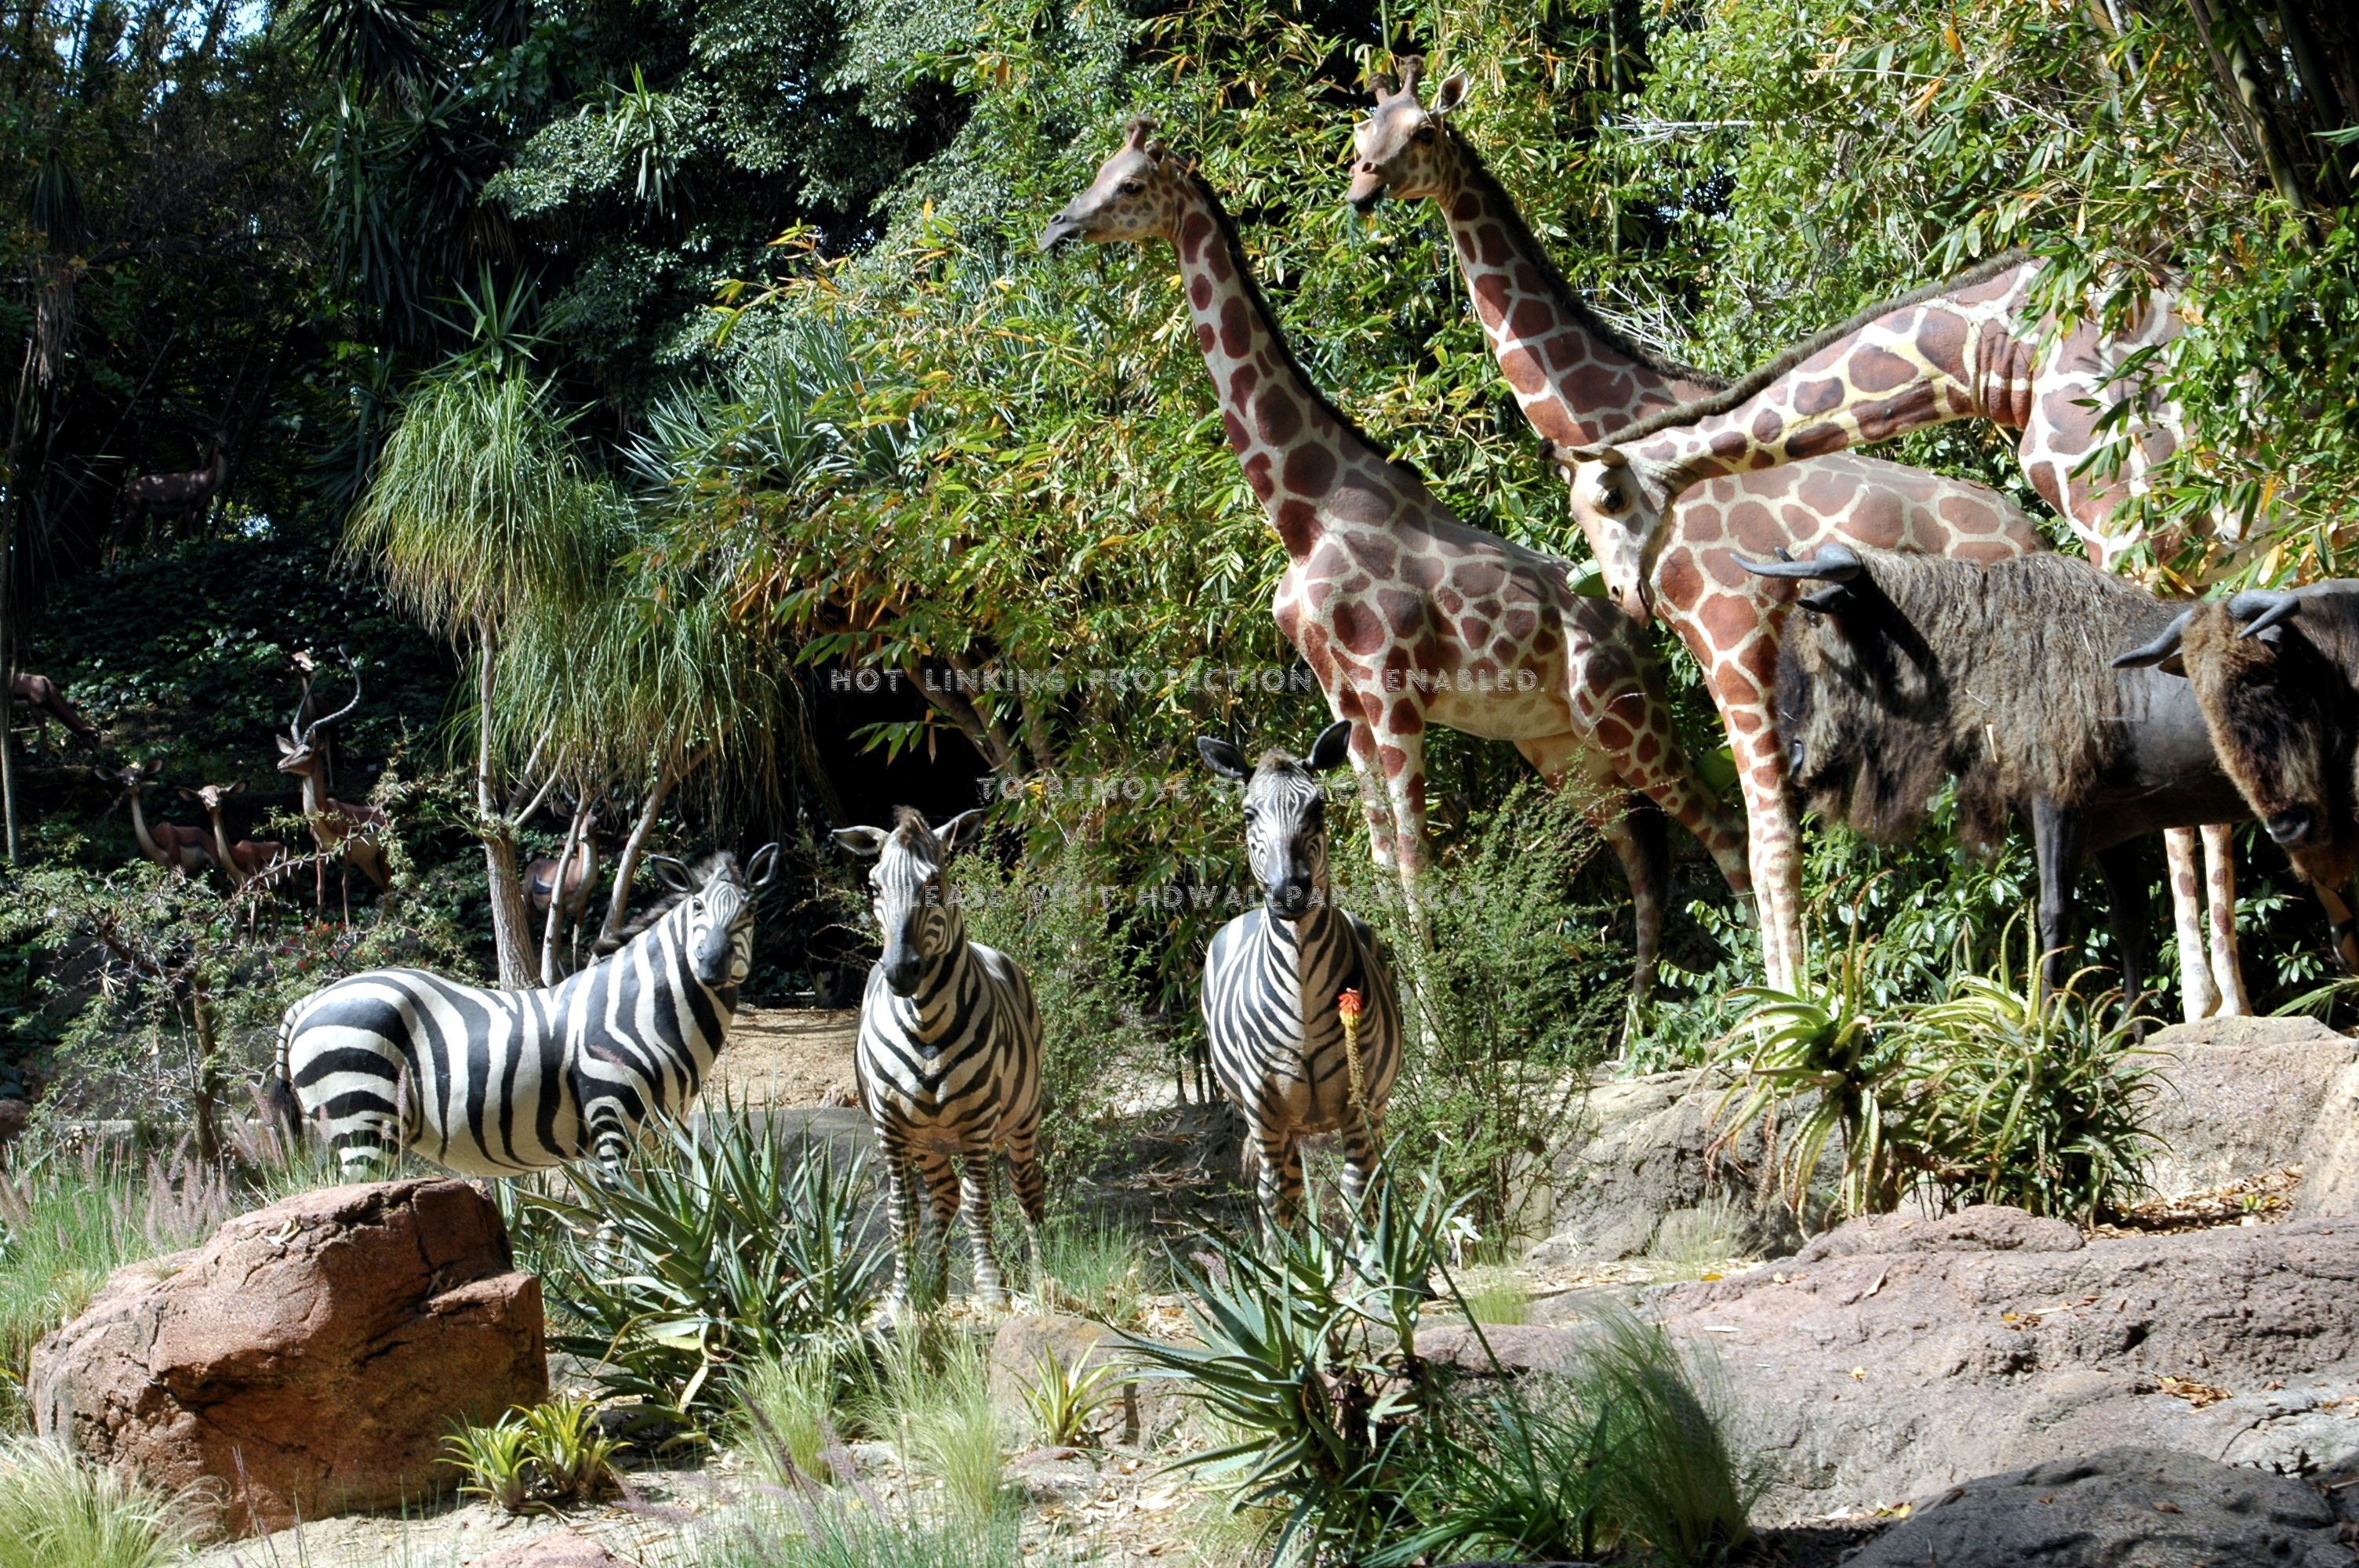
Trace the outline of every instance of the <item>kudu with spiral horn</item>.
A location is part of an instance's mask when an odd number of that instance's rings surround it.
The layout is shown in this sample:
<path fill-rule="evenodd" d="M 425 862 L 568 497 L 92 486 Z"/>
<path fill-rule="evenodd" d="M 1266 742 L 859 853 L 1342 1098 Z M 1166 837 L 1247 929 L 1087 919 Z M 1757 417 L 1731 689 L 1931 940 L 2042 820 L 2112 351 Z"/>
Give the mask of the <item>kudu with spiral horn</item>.
<path fill-rule="evenodd" d="M 1746 569 L 1764 577 L 1814 583 L 1782 637 L 1777 687 L 1778 731 L 1788 745 L 1792 785 L 1803 805 L 1880 841 L 1913 836 L 1946 780 L 1957 779 L 1959 837 L 1972 848 L 1995 848 L 2017 815 L 2029 819 L 2038 859 L 2042 985 L 2056 989 L 2071 976 L 2077 873 L 2084 858 L 2094 856 L 2108 883 L 2125 993 L 2136 998 L 2145 977 L 2147 877 L 2135 852 L 2136 838 L 2166 829 L 2234 820 L 2240 813 L 2235 787 L 2218 763 L 2187 683 L 2110 665 L 2113 649 L 2156 633 L 2173 609 L 2133 585 L 2064 556 L 2029 555 L 1984 567 L 1947 557 L 1825 546 L 1810 560 L 1746 561 Z"/>
<path fill-rule="evenodd" d="M 321 858 L 315 863 L 315 912 L 324 912 L 324 863 L 328 853 L 341 851 L 344 921 L 350 924 L 349 872 L 357 867 L 381 892 L 390 884 L 390 872 L 382 836 L 391 827 L 387 815 L 376 806 L 342 802 L 329 795 L 321 732 L 357 708 L 363 694 L 359 665 L 353 667 L 354 692 L 345 707 L 307 723 L 299 710 L 288 736 L 277 738 L 280 757 L 277 770 L 301 778 L 303 812 Z"/>
<path fill-rule="evenodd" d="M 2219 760 L 2252 812 L 2327 910 L 2335 954 L 2346 971 L 2359 975 L 2359 935 L 2349 890 L 2359 865 L 2359 580 L 2329 580 L 2289 590 L 2251 590 L 2186 608 L 2157 636 L 2114 659 L 2120 668 L 2153 668 L 2186 678 Z"/>

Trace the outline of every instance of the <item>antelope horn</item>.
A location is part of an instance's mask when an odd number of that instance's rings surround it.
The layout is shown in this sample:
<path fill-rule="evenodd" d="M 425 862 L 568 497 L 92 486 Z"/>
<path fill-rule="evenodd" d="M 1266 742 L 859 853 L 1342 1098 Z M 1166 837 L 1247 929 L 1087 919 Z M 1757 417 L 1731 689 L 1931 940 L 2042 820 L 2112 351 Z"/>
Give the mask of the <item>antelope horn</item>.
<path fill-rule="evenodd" d="M 2117 668 L 2152 667 L 2174 656 L 2180 652 L 2184 632 L 2199 607 L 2190 606 L 2177 615 L 2156 638 L 2147 643 L 2122 654 L 2112 660 L 2112 666 Z"/>
<path fill-rule="evenodd" d="M 1803 580 L 1816 579 L 1843 584 L 1859 578 L 1864 570 L 1864 562 L 1854 553 L 1843 546 L 1831 544 L 1821 546 L 1814 558 L 1807 560 L 1784 559 L 1758 561 L 1739 557 L 1739 564 L 1749 573 L 1767 578 Z"/>
<path fill-rule="evenodd" d="M 2299 612 L 2301 604 L 2296 594 L 2284 590 L 2248 590 L 2235 595 L 2229 600 L 2228 611 L 2232 618 L 2241 622 L 2249 621 L 2238 633 L 2239 639 L 2250 638 L 2294 618 Z"/>
<path fill-rule="evenodd" d="M 307 743 L 319 730 L 338 720 L 351 712 L 358 706 L 362 697 L 362 665 L 356 662 L 353 667 L 354 691 L 351 699 L 342 708 L 314 721 L 310 727 L 299 730 L 296 735 L 299 743 Z"/>

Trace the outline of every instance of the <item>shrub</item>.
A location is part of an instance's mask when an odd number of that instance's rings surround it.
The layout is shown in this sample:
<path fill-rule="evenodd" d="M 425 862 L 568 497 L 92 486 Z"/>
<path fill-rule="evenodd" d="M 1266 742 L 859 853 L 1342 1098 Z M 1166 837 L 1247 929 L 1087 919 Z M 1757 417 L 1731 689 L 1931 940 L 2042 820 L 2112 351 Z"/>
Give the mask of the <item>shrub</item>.
<path fill-rule="evenodd" d="M 1752 1487 L 1723 1439 L 1714 1401 L 1661 1329 L 1614 1314 L 1594 1321 L 1594 1333 L 1569 1371 L 1497 1384 L 1425 1433 L 1406 1503 L 1418 1521 L 1371 1556 L 1375 1568 L 1485 1557 L 1516 1561 L 1582 1561 L 1636 1546 L 1680 1567 L 1721 1562 L 1751 1536 L 1747 1518 Z"/>
<path fill-rule="evenodd" d="M 872 1341 L 873 1352 L 854 1403 L 864 1425 L 873 1433 L 892 1437 L 908 1465 L 931 1476 L 940 1484 L 946 1507 L 952 1516 L 973 1519 L 995 1517 L 1008 1500 L 1005 1486 L 1006 1431 L 990 1391 L 986 1349 L 979 1337 L 937 1325 L 919 1325 Z"/>
<path fill-rule="evenodd" d="M 839 1472 L 830 1456 L 839 1444 L 834 1413 L 848 1386 L 838 1354 L 825 1345 L 791 1356 L 765 1355 L 745 1364 L 733 1382 L 733 1394 L 744 1429 L 745 1445 L 757 1469 L 774 1485 L 787 1487 L 801 1480 L 832 1481 Z"/>
<path fill-rule="evenodd" d="M 45 1439 L 17 1438 L 0 1443 L 0 1568 L 157 1568 L 180 1557 L 180 1544 L 190 1528 L 210 1511 L 197 1494 L 168 1496 L 114 1469 L 93 1465 Z"/>
<path fill-rule="evenodd" d="M 462 1494 L 481 1497 L 514 1513 L 534 1505 L 591 1501 L 614 1488 L 617 1479 L 614 1464 L 615 1445 L 597 1426 L 595 1408 L 586 1400 L 560 1398 L 527 1409 L 515 1409 L 491 1426 L 462 1423 L 446 1439 L 443 1463 L 462 1472 Z"/>
<path fill-rule="evenodd" d="M 863 1222 L 864 1165 L 754 1112 L 724 1101 L 708 1103 L 693 1121 L 664 1125 L 635 1152 L 618 1179 L 585 1170 L 571 1187 L 510 1184 L 504 1193 L 512 1227 L 563 1314 L 551 1347 L 594 1366 L 601 1390 L 697 1421 L 729 1409 L 727 1383 L 739 1365 L 765 1357 L 788 1357 L 859 1323 L 875 1304 L 885 1276 L 886 1244 Z"/>
<path fill-rule="evenodd" d="M 1577 879 L 1601 841 L 1584 816 L 1594 797 L 1576 787 L 1554 793 L 1527 780 L 1468 829 L 1417 919 L 1408 916 L 1390 886 L 1357 854 L 1332 857 L 1346 904 L 1377 923 L 1390 944 L 1403 991 L 1406 1058 L 1385 1119 L 1394 1164 L 1405 1168 L 1436 1167 L 1449 1191 L 1466 1195 L 1471 1217 L 1486 1237 L 1509 1238 L 1546 1220 L 1554 1152 L 1576 1127 L 1591 1069 L 1609 1057 L 1627 999 L 1628 947 L 1614 914 L 1574 896 Z"/>
<path fill-rule="evenodd" d="M 1069 1364 L 1045 1346 L 1038 1353 L 1032 1379 L 1023 1387 L 1022 1397 L 1034 1423 L 1034 1436 L 1045 1446 L 1076 1445 L 1088 1441 L 1095 1414 L 1120 1398 L 1120 1383 L 1128 1370 L 1116 1362 L 1094 1362 L 1094 1346 Z"/>

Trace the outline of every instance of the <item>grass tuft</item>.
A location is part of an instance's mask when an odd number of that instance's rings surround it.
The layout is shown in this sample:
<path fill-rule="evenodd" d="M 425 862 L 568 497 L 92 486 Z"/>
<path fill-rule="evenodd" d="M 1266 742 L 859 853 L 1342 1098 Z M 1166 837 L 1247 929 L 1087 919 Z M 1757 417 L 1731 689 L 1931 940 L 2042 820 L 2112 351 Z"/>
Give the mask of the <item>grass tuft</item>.
<path fill-rule="evenodd" d="M 0 1568 L 156 1568 L 177 1558 L 189 1528 L 210 1511 L 194 1493 L 175 1497 L 75 1457 L 53 1443 L 31 1438 L 0 1441 Z"/>

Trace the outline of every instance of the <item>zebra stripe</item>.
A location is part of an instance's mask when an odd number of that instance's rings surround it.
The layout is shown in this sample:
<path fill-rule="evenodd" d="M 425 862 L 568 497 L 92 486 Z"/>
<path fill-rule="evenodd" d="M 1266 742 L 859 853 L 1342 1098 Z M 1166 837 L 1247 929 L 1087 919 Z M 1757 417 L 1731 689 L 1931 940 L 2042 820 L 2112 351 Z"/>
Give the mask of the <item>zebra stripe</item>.
<path fill-rule="evenodd" d="M 834 836 L 847 850 L 879 857 L 869 879 L 885 951 L 868 974 L 855 1053 L 861 1095 L 878 1139 L 889 1184 L 896 1260 L 892 1302 L 908 1303 L 920 1232 L 919 1196 L 923 1193 L 934 1218 L 937 1246 L 946 1246 L 952 1216 L 963 1216 L 973 1252 L 977 1292 L 989 1302 L 1005 1300 L 992 1243 L 990 1163 L 995 1150 L 1006 1150 L 1014 1189 L 1026 1219 L 1037 1227 L 1043 1212 L 1046 1187 L 1036 1148 L 1041 1107 L 1042 1027 L 1030 983 L 1019 966 L 1003 952 L 971 941 L 942 875 L 948 856 L 973 837 L 982 814 L 970 811 L 933 831 L 917 813 L 903 808 L 894 829 L 852 828 Z"/>
<path fill-rule="evenodd" d="M 408 968 L 368 971 L 340 980 L 289 1008 L 282 1024 L 275 1076 L 292 1094 L 296 1116 L 320 1119 L 348 1178 L 385 1168 L 405 1148 L 463 1176 L 513 1176 L 592 1155 L 614 1169 L 649 1115 L 682 1115 L 723 1047 L 750 961 L 756 892 L 767 881 L 775 846 L 755 855 L 749 881 L 727 855 L 713 857 L 699 887 L 676 862 L 658 860 L 658 872 L 689 891 L 680 902 L 615 953 L 550 989 L 488 990 Z"/>
<path fill-rule="evenodd" d="M 1213 739 L 1199 741 L 1200 752 L 1217 773 L 1245 782 L 1248 858 L 1265 891 L 1264 906 L 1233 919 L 1216 934 L 1207 952 L 1201 1002 L 1215 1080 L 1244 1115 L 1256 1169 L 1256 1195 L 1266 1219 L 1290 1225 L 1302 1196 L 1301 1141 L 1335 1133 L 1343 1138 L 1345 1200 L 1357 1209 L 1375 1177 L 1381 1152 L 1376 1130 L 1401 1065 L 1402 1038 L 1397 983 L 1379 941 L 1366 923 L 1333 905 L 1329 894 L 1323 792 L 1316 775 L 1343 760 L 1350 725 L 1341 722 L 1321 735 L 1307 762 L 1273 751 L 1249 770 L 1235 747 Z M 1362 1008 L 1353 1048 L 1348 1048 L 1339 1000 L 1345 991 L 1357 991 Z"/>

